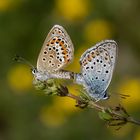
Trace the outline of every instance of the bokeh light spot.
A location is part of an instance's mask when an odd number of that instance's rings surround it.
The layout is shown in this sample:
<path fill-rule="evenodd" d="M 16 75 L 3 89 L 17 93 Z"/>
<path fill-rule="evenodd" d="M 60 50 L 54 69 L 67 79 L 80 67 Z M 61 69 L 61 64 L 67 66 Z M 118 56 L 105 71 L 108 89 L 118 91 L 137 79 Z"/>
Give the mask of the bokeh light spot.
<path fill-rule="evenodd" d="M 89 22 L 85 28 L 84 32 L 84 36 L 87 41 L 92 43 L 96 43 L 100 41 L 105 39 L 109 39 L 112 38 L 113 34 L 113 29 L 111 23 L 105 20 L 99 19 L 98 20 L 94 20 Z"/>
<path fill-rule="evenodd" d="M 50 106 L 43 106 L 41 109 L 40 115 L 40 119 L 43 124 L 47 126 L 54 127 L 58 127 L 65 123 L 68 119 L 68 117 L 75 113 L 79 111 L 80 109 L 75 107 L 75 100 L 71 99 L 67 97 L 64 98 L 60 97 L 54 97 L 53 104 Z M 74 89 L 69 90 L 71 91 Z"/>
<path fill-rule="evenodd" d="M 89 1 L 87 0 L 69 0 L 71 1 L 65 0 L 56 0 L 56 6 L 57 12 L 67 20 L 69 21 L 73 21 L 77 20 L 76 21 L 80 20 L 84 18 L 88 15 L 89 11 Z"/>
<path fill-rule="evenodd" d="M 119 88 L 119 93 L 124 94 L 122 93 L 127 94 L 131 97 L 129 97 L 121 100 L 125 108 L 126 106 L 127 110 L 135 110 L 139 109 L 140 95 L 140 79 L 138 78 L 132 78 L 131 80 L 131 78 L 126 80 L 122 83 L 121 84 Z"/>
<path fill-rule="evenodd" d="M 7 11 L 11 9 L 16 7 L 17 6 L 21 3 L 21 0 L 0 0 L 0 11 L 2 12 Z"/>
<path fill-rule="evenodd" d="M 134 137 L 134 140 L 140 140 L 140 128 L 136 133 Z"/>
<path fill-rule="evenodd" d="M 30 89 L 32 86 L 32 75 L 30 71 L 30 68 L 27 66 L 20 64 L 21 65 L 16 65 L 9 70 L 8 77 L 8 83 L 11 88 L 16 91 L 24 91 Z"/>
<path fill-rule="evenodd" d="M 62 109 L 56 108 L 58 107 L 53 105 L 51 106 L 47 107 L 49 106 L 43 106 L 41 109 L 40 115 L 40 119 L 43 124 L 47 126 L 53 127 L 57 127 L 61 125 L 65 122 L 65 117 L 62 111 L 60 110 Z"/>

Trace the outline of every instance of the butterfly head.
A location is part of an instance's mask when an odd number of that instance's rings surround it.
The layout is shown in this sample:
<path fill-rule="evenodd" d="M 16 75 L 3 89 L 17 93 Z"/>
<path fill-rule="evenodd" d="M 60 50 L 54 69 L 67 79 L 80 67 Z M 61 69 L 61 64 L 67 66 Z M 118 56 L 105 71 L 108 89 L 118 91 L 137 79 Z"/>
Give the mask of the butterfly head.
<path fill-rule="evenodd" d="M 49 74 L 48 73 L 43 71 L 43 72 L 38 70 L 38 69 L 34 67 L 31 63 L 22 57 L 17 55 L 14 57 L 14 59 L 17 63 L 18 62 L 28 65 L 30 68 L 31 66 L 31 71 L 34 76 L 35 79 L 41 81 L 45 81 L 49 78 L 50 78 Z"/>
<path fill-rule="evenodd" d="M 41 72 L 36 69 L 38 68 L 33 68 L 31 69 L 32 73 L 33 74 L 35 79 L 41 81 L 45 81 L 49 79 L 50 77 L 50 75 L 46 72 Z"/>
<path fill-rule="evenodd" d="M 36 75 L 38 73 L 37 68 L 31 68 L 31 71 L 33 75 Z"/>

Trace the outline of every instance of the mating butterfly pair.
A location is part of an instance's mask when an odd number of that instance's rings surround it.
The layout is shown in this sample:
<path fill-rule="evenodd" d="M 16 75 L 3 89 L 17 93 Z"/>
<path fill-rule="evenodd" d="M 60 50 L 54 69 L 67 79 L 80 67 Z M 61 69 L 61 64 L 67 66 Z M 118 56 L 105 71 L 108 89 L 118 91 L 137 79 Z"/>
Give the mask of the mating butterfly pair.
<path fill-rule="evenodd" d="M 80 59 L 81 72 L 77 74 L 67 71 L 61 69 L 71 63 L 74 56 L 74 48 L 71 40 L 68 34 L 65 29 L 61 26 L 57 25 L 55 25 L 50 31 L 47 37 L 46 38 L 42 48 L 39 55 L 37 62 L 37 69 L 33 69 L 32 73 L 34 74 L 35 78 L 41 81 L 44 81 L 50 78 L 60 78 L 69 79 L 74 78 L 75 82 L 79 84 L 83 85 L 89 96 L 95 99 L 95 100 L 106 99 L 107 97 L 107 93 L 106 91 L 109 85 L 112 78 L 113 70 L 115 65 L 116 55 L 117 44 L 115 41 L 111 40 L 106 40 L 99 43 L 84 52 Z"/>

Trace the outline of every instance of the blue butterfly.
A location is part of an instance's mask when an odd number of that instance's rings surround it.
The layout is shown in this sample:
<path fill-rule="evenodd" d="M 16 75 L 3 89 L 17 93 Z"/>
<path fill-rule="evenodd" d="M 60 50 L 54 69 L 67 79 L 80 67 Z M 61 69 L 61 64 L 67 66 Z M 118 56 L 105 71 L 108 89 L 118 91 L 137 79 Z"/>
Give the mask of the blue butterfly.
<path fill-rule="evenodd" d="M 111 81 L 115 64 L 116 58 L 117 47 L 117 43 L 115 41 L 111 40 L 106 40 L 96 44 L 96 45 L 89 49 L 84 52 L 80 59 L 81 71 L 79 75 L 78 73 L 75 77 L 76 83 L 83 85 L 85 89 L 89 96 L 93 98 L 97 101 L 98 101 L 101 99 L 107 99 L 108 97 L 107 93 L 107 89 Z"/>

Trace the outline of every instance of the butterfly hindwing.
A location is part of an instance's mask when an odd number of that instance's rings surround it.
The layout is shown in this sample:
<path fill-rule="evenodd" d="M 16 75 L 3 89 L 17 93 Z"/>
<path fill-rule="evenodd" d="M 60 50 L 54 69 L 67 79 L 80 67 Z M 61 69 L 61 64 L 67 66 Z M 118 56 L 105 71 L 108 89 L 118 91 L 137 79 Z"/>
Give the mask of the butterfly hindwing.
<path fill-rule="evenodd" d="M 84 86 L 90 95 L 91 96 L 97 99 L 102 98 L 103 98 L 112 78 L 113 70 L 115 65 L 116 53 L 116 47 L 117 45 L 115 41 L 111 40 L 106 40 L 97 44 L 91 48 L 86 51 L 85 52 L 81 57 L 80 61 L 81 67 L 81 73 L 82 73 L 85 84 Z"/>

